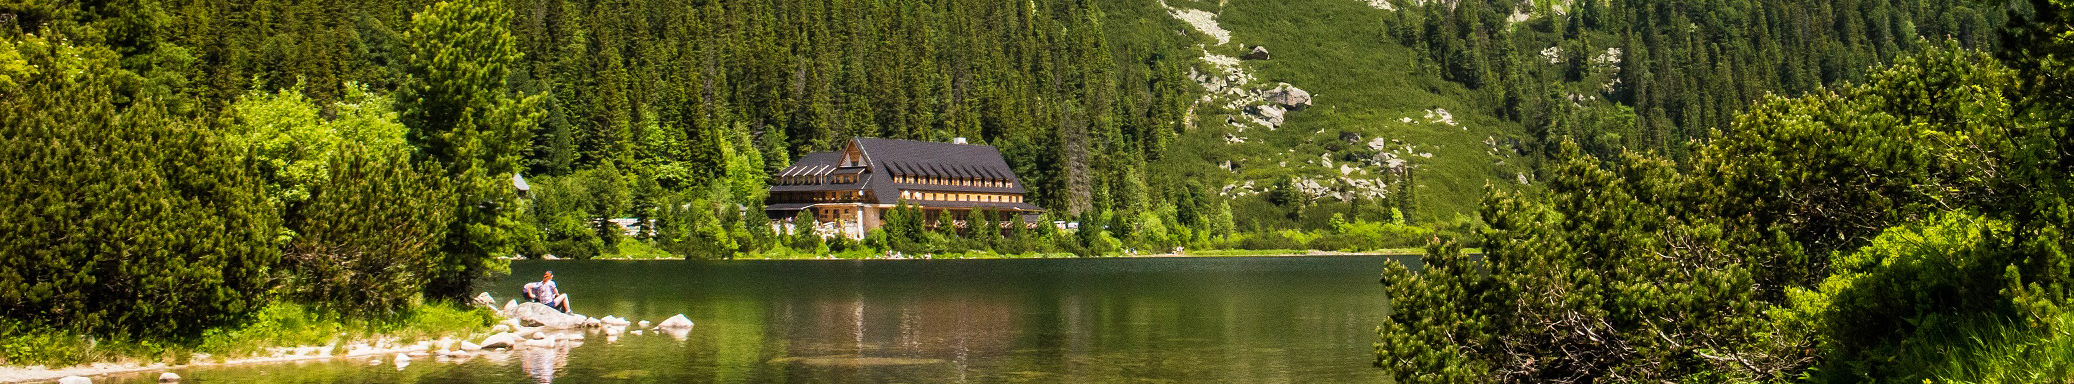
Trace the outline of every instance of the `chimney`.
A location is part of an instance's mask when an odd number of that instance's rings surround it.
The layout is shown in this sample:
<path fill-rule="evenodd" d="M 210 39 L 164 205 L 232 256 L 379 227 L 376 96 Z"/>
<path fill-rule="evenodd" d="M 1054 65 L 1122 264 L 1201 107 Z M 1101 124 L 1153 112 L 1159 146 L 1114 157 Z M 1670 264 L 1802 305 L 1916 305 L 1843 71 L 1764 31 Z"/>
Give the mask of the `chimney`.
<path fill-rule="evenodd" d="M 953 139 L 952 143 L 955 144 L 968 144 L 967 139 L 964 137 L 957 137 Z"/>

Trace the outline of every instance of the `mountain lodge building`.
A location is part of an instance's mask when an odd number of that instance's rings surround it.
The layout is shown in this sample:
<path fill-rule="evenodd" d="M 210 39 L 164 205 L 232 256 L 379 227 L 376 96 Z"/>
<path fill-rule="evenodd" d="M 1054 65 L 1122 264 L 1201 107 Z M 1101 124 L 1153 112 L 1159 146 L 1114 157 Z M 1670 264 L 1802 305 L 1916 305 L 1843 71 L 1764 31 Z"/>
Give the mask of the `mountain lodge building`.
<path fill-rule="evenodd" d="M 1023 200 L 1027 191 L 995 146 L 965 144 L 961 137 L 952 143 L 854 137 L 841 151 L 808 153 L 773 177 L 765 211 L 772 219 L 782 221 L 796 217 L 803 210 L 811 211 L 819 229 L 857 239 L 882 226 L 884 214 L 903 201 L 923 214 L 925 223 L 943 223 L 947 217 L 950 224 L 963 227 L 966 219 L 977 210 L 990 209 L 996 213 L 991 222 L 1030 222 L 1044 210 Z"/>

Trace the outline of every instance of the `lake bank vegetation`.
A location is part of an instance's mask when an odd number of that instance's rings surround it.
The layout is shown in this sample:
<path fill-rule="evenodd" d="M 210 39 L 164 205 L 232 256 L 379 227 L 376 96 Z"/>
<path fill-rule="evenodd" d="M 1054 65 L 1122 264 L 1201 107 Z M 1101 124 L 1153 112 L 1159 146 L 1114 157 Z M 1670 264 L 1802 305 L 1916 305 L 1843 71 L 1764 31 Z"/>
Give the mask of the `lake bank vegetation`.
<path fill-rule="evenodd" d="M 1379 330 L 1376 363 L 1402 382 L 2060 382 L 2074 378 L 2074 362 L 2065 356 L 2074 295 L 2068 198 L 2074 191 L 2070 101 L 2070 3 L 2062 1 L 2009 2 L 2006 26 L 1982 30 L 2000 41 L 1930 40 L 1859 77 L 1797 96 L 1766 96 L 1722 128 L 1674 152 L 1595 144 L 1584 136 L 1556 142 L 1542 172 L 1544 191 L 1490 191 L 1483 203 L 1482 258 L 1464 256 L 1450 240 L 1430 245 L 1422 271 L 1393 266 L 1382 275 L 1394 312 Z"/>
<path fill-rule="evenodd" d="M 1303 233 L 1242 235 L 1217 188 L 1148 168 L 1182 129 L 1182 109 L 1195 92 L 1179 79 L 1187 41 L 1153 25 L 1110 25 L 1111 15 L 1086 2 L 792 2 L 349 1 L 249 3 L 141 0 L 102 4 L 30 2 L 0 5 L 0 152 L 4 150 L 0 238 L 0 319 L 6 319 L 4 364 L 70 364 L 122 355 L 145 359 L 258 348 L 236 335 L 277 322 L 313 323 L 322 328 L 410 329 L 421 324 L 473 328 L 447 319 L 478 280 L 501 273 L 511 255 L 586 257 L 619 253 L 704 258 L 877 249 L 911 253 L 1106 254 L 1181 246 L 1304 248 Z M 854 135 L 939 141 L 958 136 L 1002 148 L 1034 190 L 1032 200 L 1100 230 L 950 234 L 922 229 L 860 242 L 778 235 L 759 211 L 768 171 Z M 626 241 L 603 219 L 634 216 L 645 230 Z M 1119 20 L 1164 14 L 1148 3 L 1127 5 Z M 1383 209 L 1348 210 L 1354 222 L 1389 220 Z"/>

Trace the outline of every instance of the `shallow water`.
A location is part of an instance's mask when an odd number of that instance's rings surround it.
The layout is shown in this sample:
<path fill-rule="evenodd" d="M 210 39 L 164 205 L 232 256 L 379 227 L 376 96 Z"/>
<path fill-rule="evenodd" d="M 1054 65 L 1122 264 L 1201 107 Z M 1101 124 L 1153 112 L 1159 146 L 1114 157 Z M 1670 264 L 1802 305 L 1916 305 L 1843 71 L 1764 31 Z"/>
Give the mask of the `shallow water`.
<path fill-rule="evenodd" d="M 363 359 L 175 370 L 192 383 L 571 383 L 1070 382 L 1210 382 L 1289 383 L 1380 382 L 1384 378 L 1371 366 L 1373 333 L 1385 310 L 1378 275 L 1386 258 L 1381 256 L 1297 257 L 876 261 L 522 261 L 512 264 L 512 274 L 483 287 L 501 301 L 513 298 L 519 286 L 551 268 L 579 314 L 658 321 L 680 312 L 697 324 L 689 333 L 594 334 L 571 348 L 491 353 L 462 362 L 422 358 L 400 366 L 384 356 L 378 364 Z M 158 373 L 112 377 L 97 382 L 146 383 Z"/>

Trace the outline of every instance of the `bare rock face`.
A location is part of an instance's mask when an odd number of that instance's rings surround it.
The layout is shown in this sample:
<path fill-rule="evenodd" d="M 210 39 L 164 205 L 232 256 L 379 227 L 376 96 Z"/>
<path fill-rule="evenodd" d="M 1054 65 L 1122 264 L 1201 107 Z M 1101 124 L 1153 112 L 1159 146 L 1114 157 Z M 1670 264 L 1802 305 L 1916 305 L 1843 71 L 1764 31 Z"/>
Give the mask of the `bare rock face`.
<path fill-rule="evenodd" d="M 1284 107 L 1293 111 L 1300 111 L 1312 105 L 1312 97 L 1308 92 L 1286 83 L 1282 83 L 1270 90 L 1266 91 L 1263 95 L 1267 101 Z"/>
<path fill-rule="evenodd" d="M 1254 46 L 1250 52 L 1242 56 L 1241 59 L 1248 60 L 1270 60 L 1271 57 L 1268 50 L 1263 46 Z"/>

